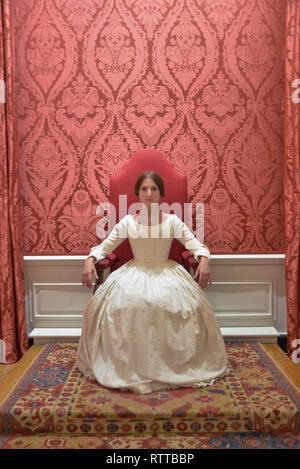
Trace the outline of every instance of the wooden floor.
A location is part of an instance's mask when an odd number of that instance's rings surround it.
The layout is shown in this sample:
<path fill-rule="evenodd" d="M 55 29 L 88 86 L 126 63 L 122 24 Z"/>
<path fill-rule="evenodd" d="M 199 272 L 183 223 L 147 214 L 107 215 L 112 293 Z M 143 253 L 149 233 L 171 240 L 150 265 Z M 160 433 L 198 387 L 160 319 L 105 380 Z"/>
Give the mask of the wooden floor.
<path fill-rule="evenodd" d="M 10 365 L 6 365 L 0 364 L 0 402 L 5 398 L 8 391 L 12 386 L 18 382 L 20 378 L 30 366 L 33 361 L 38 355 L 42 349 L 44 345 L 32 345 L 27 352 L 17 363 Z M 274 361 L 281 369 L 300 391 L 300 363 L 296 364 L 293 363 L 277 344 L 262 344 L 265 349 L 271 356 Z"/>

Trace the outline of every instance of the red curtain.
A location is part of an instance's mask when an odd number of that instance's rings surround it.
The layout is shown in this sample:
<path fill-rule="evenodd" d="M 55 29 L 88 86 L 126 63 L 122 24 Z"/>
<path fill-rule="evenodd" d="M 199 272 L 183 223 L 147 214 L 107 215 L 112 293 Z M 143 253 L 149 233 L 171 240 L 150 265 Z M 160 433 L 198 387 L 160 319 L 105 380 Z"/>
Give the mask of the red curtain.
<path fill-rule="evenodd" d="M 20 194 L 20 179 L 18 155 L 18 144 L 16 110 L 15 77 L 15 63 L 12 22 L 12 0 L 0 0 L 0 316 L 1 362 L 9 364 L 17 361 L 28 349 L 28 339 L 26 331 L 26 321 L 24 275 Z"/>
<path fill-rule="evenodd" d="M 288 322 L 287 320 L 288 343 L 288 353 L 290 357 L 298 346 L 294 339 L 300 339 L 299 265 L 300 261 L 300 144 L 300 0 L 287 0 L 286 5 L 286 62 L 285 125 L 285 137 L 284 192 L 285 214 L 285 243 L 286 265 L 286 284 L 287 306 Z"/>

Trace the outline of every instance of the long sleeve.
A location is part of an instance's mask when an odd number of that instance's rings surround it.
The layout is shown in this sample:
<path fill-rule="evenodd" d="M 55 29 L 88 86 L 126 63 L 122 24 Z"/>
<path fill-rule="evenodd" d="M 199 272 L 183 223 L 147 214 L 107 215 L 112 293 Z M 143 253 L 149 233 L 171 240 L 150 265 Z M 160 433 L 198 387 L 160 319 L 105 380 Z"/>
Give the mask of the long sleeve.
<path fill-rule="evenodd" d="M 210 259 L 211 256 L 208 247 L 200 242 L 192 233 L 184 222 L 178 217 L 174 214 L 174 223 L 173 227 L 174 231 L 174 238 L 175 238 L 184 245 L 186 249 L 190 251 L 199 263 L 200 257 L 204 256 Z"/>
<path fill-rule="evenodd" d="M 96 262 L 105 258 L 109 254 L 113 252 L 127 237 L 127 221 L 125 216 L 120 222 L 116 224 L 111 232 L 102 242 L 102 243 L 96 246 L 92 247 L 90 252 L 87 258 L 92 256 L 96 258 Z"/>

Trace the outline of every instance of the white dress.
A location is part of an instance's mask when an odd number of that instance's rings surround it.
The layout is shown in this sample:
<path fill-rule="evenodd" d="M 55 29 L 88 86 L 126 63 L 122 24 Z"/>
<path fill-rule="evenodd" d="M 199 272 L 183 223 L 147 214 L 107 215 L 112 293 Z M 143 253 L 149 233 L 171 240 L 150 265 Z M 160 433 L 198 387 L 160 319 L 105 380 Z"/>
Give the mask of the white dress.
<path fill-rule="evenodd" d="M 210 385 L 217 379 L 228 374 L 228 365 L 223 338 L 211 306 L 204 292 L 185 268 L 168 257 L 173 238 L 178 239 L 194 256 L 198 261 L 200 256 L 210 257 L 209 249 L 195 238 L 186 225 L 175 215 L 165 215 L 161 224 L 149 228 L 139 224 L 132 215 L 126 215 L 114 228 L 107 238 L 99 245 L 91 249 L 89 256 L 94 256 L 98 261 L 104 258 L 128 237 L 134 257 L 110 274 L 98 288 L 84 311 L 81 336 L 77 353 L 77 366 L 85 376 L 96 380 L 103 386 L 143 394 L 164 389 L 174 389 L 180 387 L 198 387 Z"/>

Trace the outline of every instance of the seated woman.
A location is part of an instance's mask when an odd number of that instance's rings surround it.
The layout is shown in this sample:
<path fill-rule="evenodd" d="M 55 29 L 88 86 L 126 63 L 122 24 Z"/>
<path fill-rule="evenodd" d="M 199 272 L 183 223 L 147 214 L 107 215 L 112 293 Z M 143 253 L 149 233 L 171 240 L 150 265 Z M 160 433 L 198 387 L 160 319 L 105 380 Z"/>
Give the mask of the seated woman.
<path fill-rule="evenodd" d="M 128 236 L 134 257 L 110 274 L 98 288 L 84 311 L 81 336 L 77 354 L 77 365 L 84 375 L 97 381 L 103 386 L 142 394 L 165 389 L 175 389 L 179 387 L 200 387 L 209 385 L 229 372 L 223 337 L 210 304 L 203 290 L 210 281 L 209 250 L 195 238 L 189 229 L 176 215 L 163 213 L 158 208 L 160 196 L 164 196 L 164 185 L 160 176 L 153 172 L 145 172 L 136 181 L 135 192 L 147 213 L 147 218 L 136 215 L 127 215 L 117 223 L 107 238 L 99 245 L 91 249 L 83 270 L 82 283 L 88 287 L 92 287 L 92 275 L 97 276 L 94 264 L 111 252 Z M 168 258 L 172 241 L 175 236 L 194 256 L 199 262 L 194 278 L 178 263 Z M 154 229 L 156 235 L 150 236 Z"/>

